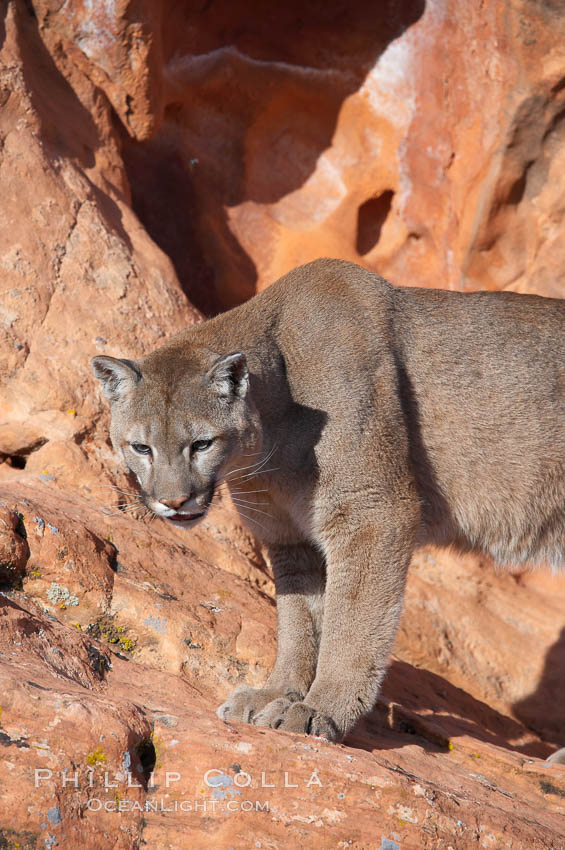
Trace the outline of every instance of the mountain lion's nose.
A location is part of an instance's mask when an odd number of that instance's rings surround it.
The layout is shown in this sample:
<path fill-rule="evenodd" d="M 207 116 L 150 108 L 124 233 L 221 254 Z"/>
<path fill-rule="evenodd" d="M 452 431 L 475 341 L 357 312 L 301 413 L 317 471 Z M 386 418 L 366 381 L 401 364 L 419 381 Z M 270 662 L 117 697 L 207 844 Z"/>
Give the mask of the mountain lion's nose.
<path fill-rule="evenodd" d="M 185 502 L 189 500 L 190 497 L 182 496 L 178 498 L 168 499 L 160 499 L 159 502 L 177 511 Z"/>

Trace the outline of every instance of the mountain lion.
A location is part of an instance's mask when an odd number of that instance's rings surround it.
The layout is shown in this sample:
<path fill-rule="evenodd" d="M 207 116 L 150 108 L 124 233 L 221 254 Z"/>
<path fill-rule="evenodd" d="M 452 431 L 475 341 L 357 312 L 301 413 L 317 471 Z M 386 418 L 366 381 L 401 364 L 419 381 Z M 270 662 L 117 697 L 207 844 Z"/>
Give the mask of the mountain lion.
<path fill-rule="evenodd" d="M 470 293 L 394 287 L 377 275 L 347 262 L 325 259 L 299 267 L 244 304 L 175 336 L 165 346 L 136 361 L 95 356 L 92 366 L 112 404 L 111 439 L 116 450 L 138 480 L 147 508 L 170 523 L 190 529 L 208 512 L 219 486 L 226 484 L 241 515 L 268 549 L 277 590 L 278 652 L 274 668 L 263 688 L 239 687 L 218 710 L 220 718 L 339 739 L 375 704 L 401 611 L 407 569 L 415 546 L 426 542 L 485 552 L 502 562 L 544 561 L 557 565 L 565 550 L 565 301 L 508 293 Z"/>

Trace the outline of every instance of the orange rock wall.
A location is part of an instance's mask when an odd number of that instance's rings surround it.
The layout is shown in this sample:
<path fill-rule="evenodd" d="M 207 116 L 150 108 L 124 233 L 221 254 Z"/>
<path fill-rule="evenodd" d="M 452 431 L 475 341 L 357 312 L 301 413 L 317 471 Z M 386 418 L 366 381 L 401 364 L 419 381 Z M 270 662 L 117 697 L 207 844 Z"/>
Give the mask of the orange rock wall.
<path fill-rule="evenodd" d="M 82 4 L 35 3 L 42 33 L 53 55 L 65 53 L 65 67 L 79 68 L 97 86 L 120 119 L 122 152 L 135 210 L 150 233 L 172 259 L 184 290 L 207 311 L 234 304 L 300 263 L 324 255 L 344 257 L 367 265 L 398 283 L 457 288 L 509 288 L 559 294 L 564 260 L 559 241 L 565 65 L 565 18 L 558 4 L 405 0 L 384 4 L 295 2 L 274 4 L 219 2 L 117 3 L 90 16 Z"/>

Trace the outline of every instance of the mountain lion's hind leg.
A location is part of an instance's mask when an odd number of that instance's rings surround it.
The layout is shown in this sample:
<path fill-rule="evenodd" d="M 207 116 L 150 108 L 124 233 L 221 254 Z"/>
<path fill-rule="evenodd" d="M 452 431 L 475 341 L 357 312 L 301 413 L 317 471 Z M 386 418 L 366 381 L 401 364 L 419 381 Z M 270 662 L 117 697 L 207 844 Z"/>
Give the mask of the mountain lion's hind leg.
<path fill-rule="evenodd" d="M 308 545 L 270 547 L 269 554 L 274 573 L 277 605 L 278 633 L 277 657 L 274 667 L 263 688 L 257 689 L 245 686 L 238 687 L 218 709 L 217 714 L 222 720 L 252 722 L 261 725 L 272 725 L 268 722 L 270 702 L 282 700 L 285 705 L 304 698 L 315 676 L 322 614 L 325 575 L 323 560 L 318 552 Z"/>

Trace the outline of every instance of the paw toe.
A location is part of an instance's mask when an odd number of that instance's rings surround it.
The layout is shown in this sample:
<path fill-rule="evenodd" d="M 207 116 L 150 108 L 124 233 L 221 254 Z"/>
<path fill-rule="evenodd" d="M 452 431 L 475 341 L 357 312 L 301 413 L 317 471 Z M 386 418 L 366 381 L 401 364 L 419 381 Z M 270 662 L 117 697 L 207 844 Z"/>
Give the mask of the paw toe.
<path fill-rule="evenodd" d="M 292 703 L 289 699 L 282 697 L 274 700 L 269 703 L 259 712 L 253 718 L 254 725 L 270 728 L 279 728 L 283 721 L 286 712 Z"/>
<path fill-rule="evenodd" d="M 245 686 L 239 686 L 234 691 L 223 704 L 219 706 L 216 713 L 219 718 L 225 721 L 239 721 L 250 723 L 253 717 L 254 713 L 258 710 L 268 701 L 268 697 L 261 691 Z"/>
<path fill-rule="evenodd" d="M 293 703 L 286 712 L 279 728 L 285 731 L 301 733 L 325 738 L 330 741 L 337 741 L 341 737 L 337 726 L 331 717 L 323 714 L 312 708 L 302 701 L 298 703 Z"/>

